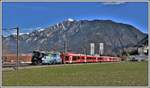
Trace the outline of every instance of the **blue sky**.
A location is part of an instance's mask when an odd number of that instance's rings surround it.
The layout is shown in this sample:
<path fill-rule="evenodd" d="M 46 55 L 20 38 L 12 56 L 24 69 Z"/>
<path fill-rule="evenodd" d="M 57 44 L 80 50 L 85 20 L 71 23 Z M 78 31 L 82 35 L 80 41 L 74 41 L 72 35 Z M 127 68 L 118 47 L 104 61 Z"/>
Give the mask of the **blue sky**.
<path fill-rule="evenodd" d="M 21 28 L 21 32 L 30 32 L 41 27 L 42 28 L 47 27 L 50 25 L 57 24 L 55 23 L 61 22 L 66 19 L 70 18 L 78 20 L 84 19 L 89 20 L 97 19 L 110 20 L 123 23 L 130 24 L 142 31 L 142 32 L 147 33 L 148 27 L 148 7 L 147 3 L 101 3 L 95 2 L 97 3 L 70 3 L 37 3 L 31 3 L 23 2 L 19 3 L 9 2 L 11 3 L 6 2 L 8 3 L 3 3 L 3 28 L 10 28 L 18 26 Z"/>

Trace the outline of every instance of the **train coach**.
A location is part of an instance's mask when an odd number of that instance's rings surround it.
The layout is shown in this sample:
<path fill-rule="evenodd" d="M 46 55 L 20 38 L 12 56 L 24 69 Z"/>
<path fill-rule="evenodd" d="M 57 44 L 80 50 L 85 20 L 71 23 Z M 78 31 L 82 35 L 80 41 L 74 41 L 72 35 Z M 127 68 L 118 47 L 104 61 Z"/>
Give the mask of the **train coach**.
<path fill-rule="evenodd" d="M 32 62 L 34 65 L 41 64 L 64 64 L 79 63 L 91 63 L 106 62 L 119 62 L 121 59 L 118 57 L 103 56 L 89 55 L 81 54 L 69 53 L 71 52 L 67 53 L 53 52 L 44 53 L 40 53 L 40 50 L 39 52 L 35 51 L 37 52 L 34 51 L 34 53 L 32 57 Z"/>
<path fill-rule="evenodd" d="M 63 63 L 91 63 L 106 62 L 118 62 L 122 60 L 118 57 L 103 56 L 88 55 L 81 54 L 69 53 L 65 53 L 67 54 L 62 54 L 61 58 L 62 58 Z"/>

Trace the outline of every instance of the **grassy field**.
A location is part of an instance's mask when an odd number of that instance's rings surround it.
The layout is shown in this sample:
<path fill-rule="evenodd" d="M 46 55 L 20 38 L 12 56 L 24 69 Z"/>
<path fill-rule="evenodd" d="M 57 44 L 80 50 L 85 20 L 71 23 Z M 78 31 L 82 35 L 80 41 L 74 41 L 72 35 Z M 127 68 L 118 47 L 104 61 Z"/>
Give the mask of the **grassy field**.
<path fill-rule="evenodd" d="M 63 66 L 38 68 L 26 69 L 22 69 L 18 71 L 4 71 L 3 74 L 3 85 L 6 86 L 12 86 L 16 85 L 23 86 L 36 85 L 36 86 L 40 85 L 44 85 L 48 86 L 53 85 L 88 85 L 111 86 L 144 86 L 148 85 L 148 66 L 147 68 L 148 64 L 147 62 L 126 62 L 122 63 L 112 63 L 100 64 L 102 63 L 97 64 L 93 64 L 73 65 L 67 65 Z"/>

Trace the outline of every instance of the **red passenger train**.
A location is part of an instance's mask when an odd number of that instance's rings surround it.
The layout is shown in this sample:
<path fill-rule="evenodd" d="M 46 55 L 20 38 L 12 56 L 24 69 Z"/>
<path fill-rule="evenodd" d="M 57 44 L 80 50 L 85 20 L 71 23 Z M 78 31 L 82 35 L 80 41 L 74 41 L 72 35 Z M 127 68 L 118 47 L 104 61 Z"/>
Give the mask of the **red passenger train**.
<path fill-rule="evenodd" d="M 68 53 L 64 53 L 66 54 L 62 53 L 61 56 L 63 64 L 64 63 L 90 63 L 105 62 L 118 62 L 122 60 L 118 57 L 104 56 L 89 55 L 82 54 Z"/>
<path fill-rule="evenodd" d="M 104 56 L 93 55 L 77 54 L 68 52 L 68 53 L 52 52 L 48 54 L 39 52 L 38 51 L 34 51 L 33 54 L 32 59 L 31 61 L 33 65 L 42 64 L 54 64 L 61 63 L 65 64 L 76 63 L 91 63 L 106 62 L 118 62 L 122 60 L 118 57 Z"/>

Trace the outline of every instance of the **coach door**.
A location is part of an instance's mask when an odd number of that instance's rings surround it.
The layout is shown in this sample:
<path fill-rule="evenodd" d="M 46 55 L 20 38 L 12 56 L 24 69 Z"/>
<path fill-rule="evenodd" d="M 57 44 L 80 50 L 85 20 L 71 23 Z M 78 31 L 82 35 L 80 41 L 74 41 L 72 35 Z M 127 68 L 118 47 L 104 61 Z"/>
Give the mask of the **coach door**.
<path fill-rule="evenodd" d="M 69 62 L 72 63 L 72 57 L 74 56 L 70 56 L 69 58 Z"/>

